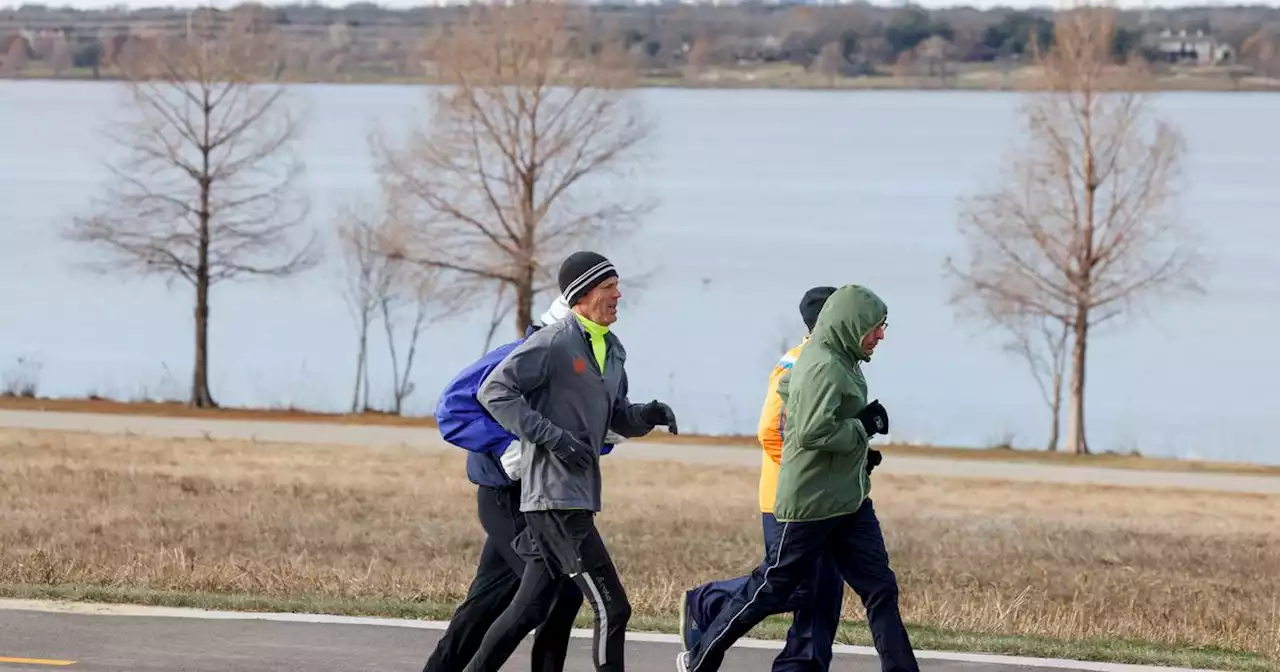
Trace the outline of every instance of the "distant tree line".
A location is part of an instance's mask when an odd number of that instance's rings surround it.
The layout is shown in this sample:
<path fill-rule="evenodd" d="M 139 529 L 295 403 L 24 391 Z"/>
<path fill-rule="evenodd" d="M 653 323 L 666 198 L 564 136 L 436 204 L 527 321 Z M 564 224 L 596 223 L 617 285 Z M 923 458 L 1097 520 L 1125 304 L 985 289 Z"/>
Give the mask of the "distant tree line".
<path fill-rule="evenodd" d="M 737 6 L 654 6 L 606 5 L 588 8 L 590 19 L 581 29 L 581 47 L 596 54 L 604 45 L 621 46 L 645 75 L 679 77 L 711 68 L 728 69 L 788 64 L 837 76 L 907 74 L 948 76 L 948 64 L 1015 64 L 1028 62 L 1033 43 L 1048 49 L 1054 38 L 1054 10 L 977 9 L 964 7 L 931 10 L 917 5 L 885 6 L 858 3 L 832 6 L 742 4 Z M 244 3 L 226 12 L 253 13 L 279 30 L 284 43 L 274 74 L 284 78 L 320 80 L 366 77 L 417 77 L 430 70 L 432 43 L 466 17 L 462 7 L 422 7 L 396 10 L 359 2 L 339 8 L 314 5 L 264 6 Z M 185 29 L 194 13 L 208 10 L 143 9 L 84 10 L 30 5 L 0 13 L 0 74 L 61 74 L 73 68 L 115 72 L 116 60 L 130 42 Z M 1261 75 L 1280 75 L 1280 8 L 1257 6 L 1134 10 L 1119 12 L 1110 49 L 1122 59 L 1136 53 L 1150 61 L 1161 60 L 1150 39 L 1162 29 L 1202 33 L 1231 48 L 1235 61 Z"/>

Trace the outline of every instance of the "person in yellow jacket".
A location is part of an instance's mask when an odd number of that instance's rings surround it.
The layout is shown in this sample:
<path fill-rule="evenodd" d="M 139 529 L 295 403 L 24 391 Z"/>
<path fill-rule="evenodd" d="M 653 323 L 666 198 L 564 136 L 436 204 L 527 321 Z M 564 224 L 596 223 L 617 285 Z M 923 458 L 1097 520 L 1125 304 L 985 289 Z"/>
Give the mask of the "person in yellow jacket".
<path fill-rule="evenodd" d="M 819 560 L 812 580 L 804 584 L 793 596 L 793 623 L 788 631 L 785 646 L 773 661 L 772 672 L 828 672 L 831 661 L 833 644 L 841 613 L 843 593 L 843 580 L 836 565 L 831 559 L 824 557 Z M 773 513 L 781 462 L 785 421 L 782 400 L 777 391 L 779 381 L 793 366 L 809 339 L 807 335 L 805 339 L 782 356 L 770 374 L 766 395 L 757 428 L 757 437 L 762 449 L 759 495 L 765 550 L 776 543 L 781 527 Z M 744 585 L 749 577 L 744 577 L 707 583 L 686 592 L 681 611 L 681 636 L 686 651 L 692 649 L 705 626 L 709 625 L 725 600 Z M 833 287 L 814 287 L 805 293 L 800 303 L 800 312 L 807 329 L 811 332 L 828 297 L 837 290 Z"/>

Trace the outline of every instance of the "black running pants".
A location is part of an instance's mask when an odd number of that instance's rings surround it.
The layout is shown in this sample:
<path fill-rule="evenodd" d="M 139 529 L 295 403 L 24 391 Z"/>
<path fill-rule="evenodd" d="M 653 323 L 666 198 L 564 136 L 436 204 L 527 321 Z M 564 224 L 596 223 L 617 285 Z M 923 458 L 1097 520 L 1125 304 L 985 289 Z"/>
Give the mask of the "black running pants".
<path fill-rule="evenodd" d="M 593 512 L 574 510 L 526 512 L 527 530 L 517 538 L 515 545 L 522 556 L 528 558 L 519 588 L 514 599 L 485 635 L 478 651 L 464 672 L 498 672 L 526 635 L 541 622 L 568 590 L 585 595 L 594 612 L 593 663 L 598 672 L 624 672 L 625 636 L 631 608 L 611 558 L 595 526 Z"/>

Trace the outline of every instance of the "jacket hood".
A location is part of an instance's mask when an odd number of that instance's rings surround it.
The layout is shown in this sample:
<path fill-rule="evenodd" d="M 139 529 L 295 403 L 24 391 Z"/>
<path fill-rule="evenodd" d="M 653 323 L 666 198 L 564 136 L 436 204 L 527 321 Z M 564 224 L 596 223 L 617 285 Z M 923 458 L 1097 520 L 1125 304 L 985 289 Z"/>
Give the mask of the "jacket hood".
<path fill-rule="evenodd" d="M 538 319 L 539 325 L 544 327 L 556 323 L 568 315 L 570 311 L 570 307 L 563 295 L 558 295 L 550 307 Z"/>
<path fill-rule="evenodd" d="M 558 295 L 548 309 L 543 313 L 530 325 L 525 330 L 525 338 L 527 338 L 540 329 L 556 323 L 560 321 L 570 313 L 570 308 L 565 298 Z"/>
<path fill-rule="evenodd" d="M 814 327 L 812 339 L 856 360 L 869 361 L 871 357 L 864 352 L 861 344 L 864 337 L 887 318 L 887 306 L 875 293 L 864 287 L 856 285 L 845 285 L 832 294 L 827 300 Z"/>

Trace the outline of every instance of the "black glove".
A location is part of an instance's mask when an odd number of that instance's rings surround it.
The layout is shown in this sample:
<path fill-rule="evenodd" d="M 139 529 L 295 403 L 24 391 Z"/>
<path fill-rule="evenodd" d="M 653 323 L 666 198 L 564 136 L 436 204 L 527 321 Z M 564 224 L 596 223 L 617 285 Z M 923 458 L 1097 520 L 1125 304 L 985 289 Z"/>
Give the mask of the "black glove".
<path fill-rule="evenodd" d="M 549 447 L 555 457 L 566 464 L 570 469 L 579 470 L 586 470 L 591 464 L 591 449 L 570 433 L 564 430 L 560 440 Z"/>
<path fill-rule="evenodd" d="M 874 400 L 855 416 L 862 424 L 868 436 L 888 433 L 889 423 L 887 412 L 878 400 Z"/>
<path fill-rule="evenodd" d="M 882 462 L 882 453 L 874 449 L 869 449 L 866 464 L 866 471 L 869 475 L 874 468 Z"/>
<path fill-rule="evenodd" d="M 671 434 L 678 435 L 678 430 L 676 418 L 674 413 L 670 407 L 664 403 L 654 400 L 644 405 L 641 410 L 641 419 L 646 423 L 652 426 L 666 426 Z"/>

